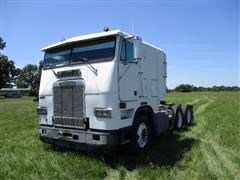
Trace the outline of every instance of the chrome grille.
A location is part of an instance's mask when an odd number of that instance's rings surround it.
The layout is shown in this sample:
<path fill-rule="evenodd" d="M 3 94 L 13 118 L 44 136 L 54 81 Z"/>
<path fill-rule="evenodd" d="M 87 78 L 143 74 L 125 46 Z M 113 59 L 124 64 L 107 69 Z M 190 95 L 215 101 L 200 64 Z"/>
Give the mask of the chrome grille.
<path fill-rule="evenodd" d="M 82 119 L 73 118 L 65 117 L 61 117 L 55 116 L 54 119 L 54 124 L 55 126 L 66 127 L 77 127 L 81 128 L 84 127 L 84 120 Z"/>
<path fill-rule="evenodd" d="M 77 87 L 74 83 L 72 86 L 66 85 L 68 86 L 64 86 L 64 82 L 63 85 L 57 85 L 53 87 L 53 91 L 54 111 L 54 116 L 53 118 L 55 127 L 56 126 L 77 127 L 84 127 L 84 86 L 78 85 Z"/>

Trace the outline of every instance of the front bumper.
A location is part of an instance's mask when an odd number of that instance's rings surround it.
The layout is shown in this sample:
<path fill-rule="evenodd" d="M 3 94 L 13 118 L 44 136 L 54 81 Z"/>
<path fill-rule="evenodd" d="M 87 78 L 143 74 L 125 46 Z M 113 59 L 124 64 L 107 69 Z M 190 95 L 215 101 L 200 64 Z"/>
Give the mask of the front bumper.
<path fill-rule="evenodd" d="M 81 130 L 71 129 L 59 128 L 44 126 L 40 126 L 39 129 L 40 138 L 43 142 L 51 144 L 55 146 L 59 146 L 76 150 L 97 151 L 103 152 L 109 149 L 113 149 L 113 148 L 118 146 L 119 144 L 119 135 L 118 131 L 102 132 L 91 130 Z"/>

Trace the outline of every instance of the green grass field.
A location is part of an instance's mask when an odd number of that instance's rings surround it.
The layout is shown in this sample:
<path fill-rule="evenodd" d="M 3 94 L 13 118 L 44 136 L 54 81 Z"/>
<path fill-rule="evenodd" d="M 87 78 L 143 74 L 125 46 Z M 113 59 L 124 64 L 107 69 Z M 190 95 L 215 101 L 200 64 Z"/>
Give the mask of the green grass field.
<path fill-rule="evenodd" d="M 95 155 L 87 153 L 60 150 L 55 150 L 48 145 L 41 143 L 38 137 L 38 122 L 36 112 L 37 103 L 30 97 L 7 99 L 0 99 L 0 179 L 100 179 L 104 178 L 109 179 L 211 179 L 240 179 L 240 92 L 198 92 L 194 93 L 171 93 L 167 95 L 166 101 L 180 103 L 192 103 L 194 106 L 195 122 L 191 127 L 180 132 L 169 132 L 162 135 L 155 140 L 150 151 L 144 158 L 135 156 L 126 147 L 122 147 L 118 162 L 106 160 L 99 155 Z"/>

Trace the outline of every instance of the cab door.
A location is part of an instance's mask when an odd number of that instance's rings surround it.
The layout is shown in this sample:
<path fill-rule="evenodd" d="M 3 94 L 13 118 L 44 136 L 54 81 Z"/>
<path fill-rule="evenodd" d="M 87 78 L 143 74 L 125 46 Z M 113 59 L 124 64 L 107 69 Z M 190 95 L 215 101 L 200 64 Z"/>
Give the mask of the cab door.
<path fill-rule="evenodd" d="M 139 89 L 139 63 L 135 60 L 134 59 L 134 44 L 132 40 L 130 39 L 123 39 L 121 42 L 119 66 L 118 76 L 119 86 L 119 96 L 121 101 L 134 101 L 138 99 L 140 93 Z"/>

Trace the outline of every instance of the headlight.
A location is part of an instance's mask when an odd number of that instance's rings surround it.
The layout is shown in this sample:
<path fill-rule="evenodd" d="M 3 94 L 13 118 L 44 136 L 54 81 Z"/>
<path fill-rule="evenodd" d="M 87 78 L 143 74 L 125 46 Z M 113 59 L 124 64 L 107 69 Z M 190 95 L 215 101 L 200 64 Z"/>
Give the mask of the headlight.
<path fill-rule="evenodd" d="M 47 108 L 45 107 L 38 107 L 37 110 L 37 114 L 40 115 L 47 115 Z"/>
<path fill-rule="evenodd" d="M 111 118 L 112 116 L 112 109 L 106 108 L 95 108 L 94 111 L 95 116 L 99 118 Z"/>

